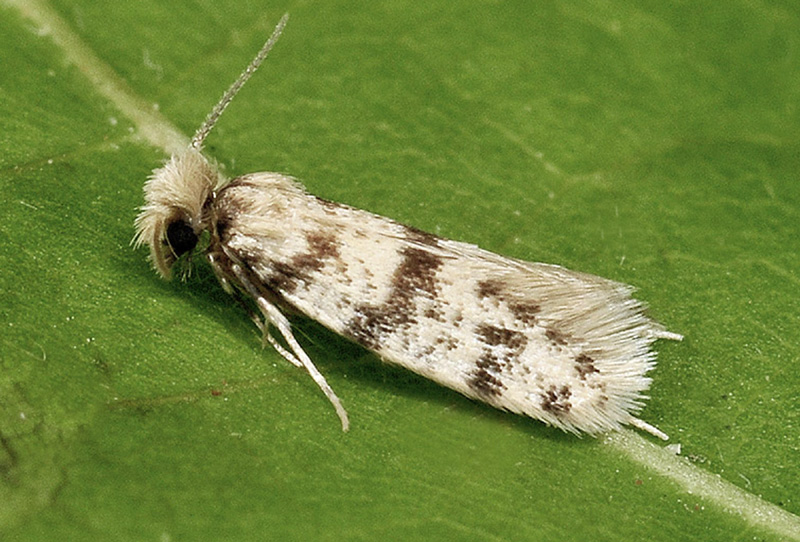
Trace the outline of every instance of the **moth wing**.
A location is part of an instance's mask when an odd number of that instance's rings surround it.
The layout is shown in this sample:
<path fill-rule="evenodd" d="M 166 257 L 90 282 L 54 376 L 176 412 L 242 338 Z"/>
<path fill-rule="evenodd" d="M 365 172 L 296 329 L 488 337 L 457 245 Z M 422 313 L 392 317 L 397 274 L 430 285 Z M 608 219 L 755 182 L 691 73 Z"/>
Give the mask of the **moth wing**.
<path fill-rule="evenodd" d="M 644 305 L 631 297 L 631 287 L 553 265 L 526 262 L 485 251 L 473 245 L 439 238 L 380 216 L 311 196 L 289 178 L 274 174 L 252 174 L 234 181 L 219 193 L 215 206 L 220 242 L 217 253 L 220 268 L 225 268 L 224 256 L 240 265 L 260 292 L 291 307 L 395 363 L 460 392 L 500 408 L 524 414 L 570 431 L 596 433 L 638 421 L 631 414 L 639 409 L 650 380 L 645 374 L 654 366 L 655 355 L 648 347 L 667 332 L 644 314 Z"/>
<path fill-rule="evenodd" d="M 660 338 L 666 332 L 664 327 L 646 316 L 646 305 L 631 297 L 635 289 L 628 285 L 591 274 L 573 271 L 558 265 L 532 262 L 501 256 L 470 244 L 443 239 L 442 248 L 454 258 L 463 258 L 482 263 L 487 277 L 495 277 L 508 295 L 520 301 L 526 300 L 539 302 L 548 321 L 558 322 L 564 332 L 587 340 L 607 342 L 608 338 L 620 333 L 636 330 L 634 334 L 646 337 Z"/>
<path fill-rule="evenodd" d="M 632 297 L 633 287 L 593 275 L 572 271 L 557 265 L 529 262 L 497 255 L 471 244 L 443 239 L 418 238 L 416 234 L 397 240 L 401 254 L 411 249 L 428 253 L 442 263 L 436 270 L 437 292 L 418 291 L 415 323 L 406 332 L 395 330 L 401 340 L 389 340 L 389 346 L 376 350 L 386 359 L 407 367 L 468 395 L 504 409 L 528 415 L 570 431 L 599 432 L 639 421 L 631 414 L 639 410 L 651 380 L 645 374 L 655 366 L 655 354 L 649 347 L 659 337 L 675 338 L 645 314 L 645 305 Z M 426 356 L 433 340 L 454 344 L 449 352 L 440 348 Z M 429 345 L 422 348 L 409 345 Z"/>

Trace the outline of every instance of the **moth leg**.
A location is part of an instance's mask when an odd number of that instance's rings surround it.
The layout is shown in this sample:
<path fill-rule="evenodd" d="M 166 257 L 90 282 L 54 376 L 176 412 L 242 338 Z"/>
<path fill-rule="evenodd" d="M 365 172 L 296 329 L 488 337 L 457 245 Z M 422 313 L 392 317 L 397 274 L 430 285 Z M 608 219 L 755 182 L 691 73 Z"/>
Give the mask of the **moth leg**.
<path fill-rule="evenodd" d="M 287 350 L 270 334 L 268 329 L 263 329 L 264 337 L 269 344 L 283 357 L 288 361 L 294 365 L 300 368 L 305 368 L 302 362 L 293 354 Z"/>
<path fill-rule="evenodd" d="M 679 341 L 683 341 L 683 336 L 677 333 L 671 332 L 664 330 L 657 330 L 654 336 L 658 339 L 663 339 Z"/>
<path fill-rule="evenodd" d="M 338 397 L 297 341 L 292 332 L 290 323 L 283 313 L 273 304 L 268 301 L 253 285 L 247 276 L 237 263 L 230 267 L 241 284 L 255 300 L 264 317 L 264 323 L 257 322 L 272 346 L 284 357 L 292 363 L 306 370 L 334 407 L 341 422 L 343 431 L 349 431 L 349 421 L 347 413 Z M 270 335 L 267 328 L 270 323 L 277 328 L 290 348 L 292 352 L 289 352 L 280 345 L 275 338 Z"/>
<path fill-rule="evenodd" d="M 646 432 L 661 439 L 665 441 L 669 440 L 669 436 L 654 426 L 640 419 L 634 417 L 630 417 L 629 424 L 636 428 Z"/>
<path fill-rule="evenodd" d="M 281 356 L 294 365 L 300 368 L 305 368 L 304 364 L 291 352 L 285 349 L 270 332 L 269 327 L 270 320 L 268 320 L 265 313 L 264 320 L 257 314 L 251 310 L 249 306 L 240 298 L 238 294 L 234 293 L 234 295 L 243 307 L 244 306 L 251 318 L 262 334 L 262 347 L 269 343 Z M 259 306 L 263 313 L 263 307 Z"/>
<path fill-rule="evenodd" d="M 224 290 L 234 297 L 235 300 L 243 307 L 262 334 L 262 347 L 268 343 L 283 357 L 292 364 L 300 368 L 304 368 L 303 364 L 290 352 L 283 347 L 269 332 L 269 328 L 258 314 L 254 312 L 241 296 L 240 292 L 231 286 L 228 280 L 221 271 L 213 254 L 209 254 L 208 259 L 212 266 L 218 279 L 222 285 Z"/>

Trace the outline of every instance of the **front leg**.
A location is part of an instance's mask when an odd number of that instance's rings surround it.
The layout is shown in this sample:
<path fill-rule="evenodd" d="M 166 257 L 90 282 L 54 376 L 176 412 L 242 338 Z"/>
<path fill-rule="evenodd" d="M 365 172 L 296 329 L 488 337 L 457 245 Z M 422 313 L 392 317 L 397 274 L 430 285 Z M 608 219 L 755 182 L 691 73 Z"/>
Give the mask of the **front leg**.
<path fill-rule="evenodd" d="M 321 374 L 295 338 L 291 329 L 291 325 L 285 315 L 259 291 L 239 264 L 232 263 L 230 269 L 239 285 L 250 295 L 254 298 L 264 318 L 263 322 L 251 312 L 251 317 L 262 332 L 267 341 L 286 359 L 291 363 L 306 370 L 334 407 L 341 422 L 343 431 L 349 431 L 349 421 L 347 413 L 338 397 Z M 292 351 L 286 350 L 269 332 L 269 325 L 275 325 Z M 214 266 L 218 276 L 225 277 L 214 260 L 209 258 Z"/>

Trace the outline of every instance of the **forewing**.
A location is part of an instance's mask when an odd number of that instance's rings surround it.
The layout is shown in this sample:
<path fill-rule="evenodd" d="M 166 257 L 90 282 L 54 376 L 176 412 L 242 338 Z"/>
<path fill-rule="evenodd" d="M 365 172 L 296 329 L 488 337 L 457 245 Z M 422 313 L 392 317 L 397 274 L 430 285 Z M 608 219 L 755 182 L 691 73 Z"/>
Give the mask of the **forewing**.
<path fill-rule="evenodd" d="M 220 193 L 220 209 L 225 209 L 225 200 L 251 201 L 249 206 L 238 205 L 239 217 L 225 216 L 226 232 L 221 248 L 230 258 L 242 264 L 264 292 L 380 355 L 385 360 L 407 368 L 462 393 L 504 409 L 525 414 L 570 431 L 601 432 L 630 422 L 650 381 L 645 375 L 655 363 L 649 346 L 663 329 L 643 315 L 643 305 L 630 297 L 631 288 L 611 281 L 547 264 L 530 263 L 493 254 L 472 245 L 443 239 L 370 213 L 316 198 L 285 178 L 250 176 L 227 193 Z"/>

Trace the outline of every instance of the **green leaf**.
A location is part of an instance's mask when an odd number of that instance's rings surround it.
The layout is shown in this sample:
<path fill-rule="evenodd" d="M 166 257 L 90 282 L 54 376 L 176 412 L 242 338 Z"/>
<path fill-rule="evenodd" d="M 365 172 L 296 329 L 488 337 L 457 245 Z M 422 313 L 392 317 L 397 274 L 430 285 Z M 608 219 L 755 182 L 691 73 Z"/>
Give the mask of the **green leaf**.
<path fill-rule="evenodd" d="M 333 2 L 272 5 L 219 2 L 122 3 L 5 0 L 0 6 L 0 148 L 0 296 L 0 538 L 14 540 L 74 539 L 571 540 L 800 540 L 800 377 L 800 235 L 800 118 L 800 9 L 790 3 L 533 2 Z M 656 319 L 687 337 L 683 343 L 658 343 L 659 363 L 644 417 L 681 443 L 680 457 L 629 430 L 601 439 L 577 438 L 472 401 L 381 361 L 310 321 L 294 318 L 302 342 L 349 410 L 353 430 L 343 435 L 333 411 L 309 377 L 260 344 L 258 331 L 202 264 L 187 281 L 163 282 L 149 268 L 144 251 L 129 247 L 143 182 L 177 137 L 172 125 L 188 137 L 287 10 L 292 14 L 287 30 L 266 63 L 233 103 L 206 144 L 230 175 L 263 170 L 291 172 L 317 194 L 513 257 L 560 264 L 635 285 Z"/>

